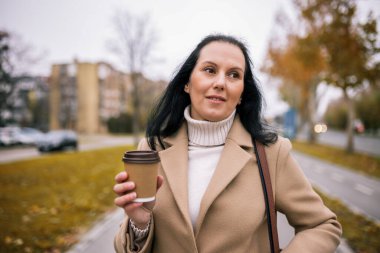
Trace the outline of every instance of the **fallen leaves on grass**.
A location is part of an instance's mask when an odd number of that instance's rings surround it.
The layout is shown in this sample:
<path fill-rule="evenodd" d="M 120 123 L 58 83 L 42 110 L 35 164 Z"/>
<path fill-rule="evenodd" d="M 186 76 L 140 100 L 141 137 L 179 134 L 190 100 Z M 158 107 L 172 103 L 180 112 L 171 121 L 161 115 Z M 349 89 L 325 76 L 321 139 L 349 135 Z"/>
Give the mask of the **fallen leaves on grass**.
<path fill-rule="evenodd" d="M 326 160 L 339 165 L 343 166 L 361 173 L 380 178 L 380 157 L 375 157 L 363 154 L 356 153 L 352 154 L 347 154 L 344 150 L 326 145 L 304 143 L 306 142 L 293 141 L 292 144 L 294 149 L 301 152 L 317 157 L 323 160 Z"/>
<path fill-rule="evenodd" d="M 380 248 L 380 242 L 378 238 L 380 238 L 380 225 L 373 221 L 367 218 L 362 215 L 355 213 L 345 206 L 343 203 L 336 199 L 330 198 L 325 195 L 319 191 L 317 191 L 323 200 L 326 206 L 327 206 L 338 216 L 338 220 L 341 224 L 343 228 L 343 236 L 347 241 L 350 246 L 357 252 L 362 253 L 378 253 Z"/>
<path fill-rule="evenodd" d="M 40 158 L 0 165 L 0 239 L 0 252 L 23 253 L 27 252 L 40 253 L 59 253 L 65 251 L 78 240 L 78 234 L 83 233 L 89 225 L 102 215 L 106 211 L 114 207 L 113 203 L 114 195 L 112 188 L 114 181 L 114 176 L 123 169 L 121 157 L 128 147 L 118 147 L 99 150 L 81 152 L 47 155 Z"/>

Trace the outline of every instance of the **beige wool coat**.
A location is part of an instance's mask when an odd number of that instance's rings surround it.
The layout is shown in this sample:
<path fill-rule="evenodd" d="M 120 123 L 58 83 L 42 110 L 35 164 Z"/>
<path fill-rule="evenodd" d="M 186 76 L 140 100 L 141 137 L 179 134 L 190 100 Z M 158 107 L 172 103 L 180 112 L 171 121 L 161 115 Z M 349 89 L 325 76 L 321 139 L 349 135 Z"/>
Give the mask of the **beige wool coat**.
<path fill-rule="evenodd" d="M 188 209 L 187 173 L 188 159 L 188 139 L 186 122 L 174 136 L 164 139 L 167 148 L 159 152 L 161 163 L 159 174 L 164 176 L 164 184 L 158 192 L 156 205 L 153 211 L 153 217 L 147 241 L 140 252 L 167 253 L 270 253 L 265 210 L 265 205 L 262 187 L 250 135 L 244 128 L 237 115 L 228 135 L 218 165 L 201 202 L 200 210 L 196 223 L 196 231 L 193 230 Z M 315 193 L 296 162 L 290 154 L 291 144 L 287 139 L 279 137 L 278 141 L 266 148 L 267 157 L 275 200 L 276 209 L 280 212 L 285 214 L 289 222 L 295 229 L 295 236 L 281 253 L 333 253 L 340 241 L 341 227 L 334 214 L 324 205 L 319 196 Z M 115 238 L 115 248 L 118 253 L 130 252 L 130 237 L 128 233 L 128 218 L 127 216 Z M 138 148 L 143 150 L 150 149 L 144 140 Z"/>

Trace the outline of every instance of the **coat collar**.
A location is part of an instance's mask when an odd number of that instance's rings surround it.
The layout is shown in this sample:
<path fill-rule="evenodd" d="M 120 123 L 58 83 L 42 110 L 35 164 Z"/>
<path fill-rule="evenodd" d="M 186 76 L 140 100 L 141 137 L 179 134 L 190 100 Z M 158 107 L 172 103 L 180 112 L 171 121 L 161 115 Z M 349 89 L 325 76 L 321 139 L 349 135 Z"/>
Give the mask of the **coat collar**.
<path fill-rule="evenodd" d="M 253 146 L 251 138 L 251 136 L 247 131 L 242 124 L 239 117 L 238 114 L 235 118 L 234 122 L 227 136 L 227 138 L 235 143 L 239 146 L 245 148 L 252 148 Z"/>
<path fill-rule="evenodd" d="M 167 148 L 159 152 L 161 163 L 161 165 L 166 177 L 166 180 L 173 194 L 174 198 L 181 213 L 183 217 L 186 221 L 188 228 L 192 230 L 192 226 L 191 221 L 189 214 L 188 207 L 188 147 L 187 126 L 184 122 L 179 130 L 173 135 L 164 139 L 164 144 Z"/>
<path fill-rule="evenodd" d="M 245 150 L 248 148 L 252 150 L 252 144 L 250 135 L 243 127 L 238 116 L 236 116 L 233 124 L 227 136 L 225 145 L 222 152 L 220 159 L 210 182 L 202 199 L 199 213 L 196 224 L 196 229 L 195 233 L 196 237 L 201 228 L 205 215 L 212 204 L 217 197 L 236 176 L 251 158 L 255 160 L 255 156 Z M 167 181 L 179 208 L 190 230 L 192 227 L 188 209 L 188 145 L 187 126 L 184 122 L 177 133 L 163 140 L 168 147 L 167 149 L 160 151 L 160 155 L 162 167 L 167 179 Z"/>

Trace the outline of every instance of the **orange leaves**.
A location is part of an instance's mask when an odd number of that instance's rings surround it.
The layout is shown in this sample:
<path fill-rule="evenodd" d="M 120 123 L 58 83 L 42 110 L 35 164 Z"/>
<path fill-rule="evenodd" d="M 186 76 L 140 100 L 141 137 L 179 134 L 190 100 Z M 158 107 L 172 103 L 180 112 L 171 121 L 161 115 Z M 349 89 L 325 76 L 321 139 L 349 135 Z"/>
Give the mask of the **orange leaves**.
<path fill-rule="evenodd" d="M 298 86 L 307 86 L 321 74 L 326 68 L 326 59 L 321 49 L 315 39 L 309 35 L 307 37 L 303 37 L 296 35 L 288 35 L 285 46 L 281 47 L 275 47 L 273 42 L 269 47 L 265 64 L 262 69 L 269 74 Z"/>

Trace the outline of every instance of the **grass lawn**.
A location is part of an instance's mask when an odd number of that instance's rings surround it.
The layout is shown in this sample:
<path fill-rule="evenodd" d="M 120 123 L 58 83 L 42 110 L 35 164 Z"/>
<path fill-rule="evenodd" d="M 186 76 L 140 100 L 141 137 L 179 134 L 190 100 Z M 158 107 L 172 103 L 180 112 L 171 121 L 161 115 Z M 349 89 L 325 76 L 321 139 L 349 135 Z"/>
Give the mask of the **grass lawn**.
<path fill-rule="evenodd" d="M 305 142 L 292 141 L 293 148 L 298 151 L 320 158 L 320 159 L 329 161 L 333 163 L 341 165 L 358 172 L 378 178 L 380 178 L 380 157 L 374 157 L 362 154 L 355 153 L 353 154 L 348 154 L 342 149 L 337 148 L 325 145 L 317 144 L 312 145 Z"/>
<path fill-rule="evenodd" d="M 326 206 L 327 206 L 338 216 L 338 220 L 341 224 L 343 228 L 343 236 L 347 241 L 354 251 L 360 253 L 379 253 L 380 245 L 380 225 L 366 218 L 361 215 L 353 213 L 352 211 L 339 201 L 335 199 L 330 198 L 318 191 L 317 192 L 322 198 Z"/>
<path fill-rule="evenodd" d="M 58 253 L 67 249 L 76 242 L 79 234 L 84 232 L 94 220 L 113 207 L 113 200 L 115 196 L 112 190 L 115 174 L 124 169 L 121 160 L 123 152 L 133 147 L 116 147 L 91 151 L 54 154 L 29 160 L 10 163 L 0 165 L 0 252 L 26 253 L 30 252 L 43 253 L 51 252 Z"/>

